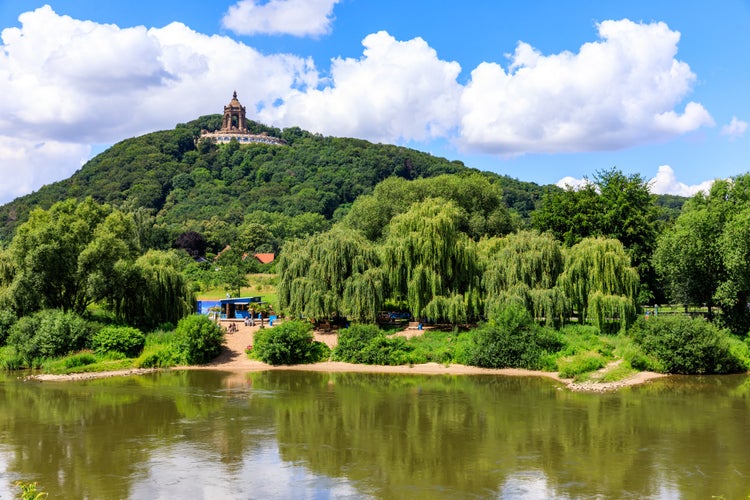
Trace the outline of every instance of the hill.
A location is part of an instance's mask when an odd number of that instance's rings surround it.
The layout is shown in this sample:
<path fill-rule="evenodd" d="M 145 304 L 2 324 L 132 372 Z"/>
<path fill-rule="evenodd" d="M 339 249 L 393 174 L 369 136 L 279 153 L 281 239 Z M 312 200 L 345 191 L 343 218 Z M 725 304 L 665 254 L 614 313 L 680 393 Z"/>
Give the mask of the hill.
<path fill-rule="evenodd" d="M 408 148 L 356 139 L 321 136 L 294 127 L 281 130 L 250 121 L 248 127 L 252 133 L 263 133 L 286 140 L 287 146 L 260 144 L 239 145 L 235 142 L 220 145 L 198 140 L 201 130 L 217 130 L 221 125 L 222 115 L 207 115 L 169 130 L 156 132 L 121 141 L 88 162 L 68 179 L 51 184 L 0 207 L 0 243 L 9 241 L 17 225 L 26 220 L 31 209 L 36 207 L 47 208 L 56 202 L 69 198 L 92 197 L 96 200 L 148 214 L 155 227 L 160 229 L 153 242 L 154 247 L 171 246 L 177 235 L 187 230 L 206 230 L 207 221 L 212 221 L 213 229 L 240 225 L 250 217 L 266 223 L 297 219 L 302 225 L 323 226 L 342 217 L 358 196 L 371 193 L 375 185 L 389 177 L 412 179 L 433 177 L 438 175 L 477 172 L 458 161 L 452 161 Z M 505 204 L 523 220 L 536 208 L 543 194 L 555 186 L 540 186 L 483 171 L 486 177 L 502 186 Z M 278 239 L 297 234 L 276 234 Z"/>

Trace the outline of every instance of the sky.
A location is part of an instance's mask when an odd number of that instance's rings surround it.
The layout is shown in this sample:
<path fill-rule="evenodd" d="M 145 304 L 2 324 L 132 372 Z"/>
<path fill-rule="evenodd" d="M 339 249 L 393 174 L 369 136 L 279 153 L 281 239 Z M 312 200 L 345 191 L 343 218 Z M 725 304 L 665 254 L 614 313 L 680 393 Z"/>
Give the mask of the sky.
<path fill-rule="evenodd" d="M 539 184 L 575 185 L 612 168 L 650 181 L 652 192 L 687 196 L 708 188 L 714 179 L 731 177 L 750 171 L 750 0 L 683 1 L 485 0 L 442 1 L 428 0 L 160 0 L 148 2 L 113 0 L 0 0 L 0 204 L 70 176 L 91 158 L 116 142 L 222 111 L 235 90 L 250 119 L 281 128 L 295 126 L 317 133 L 395 144 L 464 162 L 467 166 Z"/>

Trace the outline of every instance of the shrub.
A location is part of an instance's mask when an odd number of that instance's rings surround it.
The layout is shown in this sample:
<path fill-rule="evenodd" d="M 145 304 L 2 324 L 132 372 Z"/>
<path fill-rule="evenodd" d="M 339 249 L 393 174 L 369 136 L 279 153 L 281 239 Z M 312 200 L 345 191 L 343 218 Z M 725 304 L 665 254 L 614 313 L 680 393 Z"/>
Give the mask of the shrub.
<path fill-rule="evenodd" d="M 137 328 L 122 326 L 108 326 L 103 328 L 92 337 L 92 348 L 98 353 L 102 354 L 115 352 L 123 354 L 128 357 L 136 357 L 143 349 L 145 342 L 145 335 Z"/>
<path fill-rule="evenodd" d="M 261 330 L 255 334 L 253 351 L 256 358 L 273 365 L 288 365 L 308 363 L 314 363 L 326 359 L 330 354 L 330 349 L 324 343 L 314 341 L 311 324 L 303 321 L 287 321 L 275 327 Z"/>
<path fill-rule="evenodd" d="M 385 336 L 381 329 L 376 325 L 355 324 L 340 331 L 338 338 L 338 343 L 333 351 L 333 359 L 337 361 L 341 361 L 353 363 L 366 363 L 365 358 L 363 354 L 369 343 L 376 338 Z"/>
<path fill-rule="evenodd" d="M 469 355 L 469 364 L 482 367 L 493 368 L 513 367 L 517 368 L 538 369 L 542 367 L 542 357 L 545 352 L 557 348 L 561 345 L 558 337 L 537 326 L 526 309 L 520 305 L 511 304 L 498 313 L 497 317 L 474 330 L 472 344 Z"/>
<path fill-rule="evenodd" d="M 12 327 L 7 344 L 15 346 L 19 354 L 31 365 L 35 359 L 59 357 L 85 348 L 94 330 L 94 325 L 72 312 L 65 312 L 58 310 L 43 310 L 32 315 L 20 318 Z"/>
<path fill-rule="evenodd" d="M 2 310 L 4 311 L 0 311 L 0 346 L 5 345 L 8 337 L 10 333 L 10 329 L 16 321 L 16 316 L 11 312 L 7 310 Z"/>
<path fill-rule="evenodd" d="M 657 368 L 666 373 L 685 374 L 702 374 L 742 372 L 748 370 L 748 358 L 742 355 L 742 351 L 726 330 L 722 330 L 702 318 L 692 319 L 686 316 L 656 316 L 647 320 L 639 319 L 630 333 L 634 341 L 643 351 L 644 357 L 631 364 L 637 369 L 640 361 L 648 361 L 649 356 L 655 358 Z"/>
<path fill-rule="evenodd" d="M 221 327 L 206 316 L 195 314 L 180 320 L 176 328 L 174 338 L 176 355 L 179 361 L 189 364 L 205 364 L 220 354 L 224 341 L 224 333 Z"/>
<path fill-rule="evenodd" d="M 412 362 L 410 355 L 414 348 L 404 337 L 398 336 L 387 337 L 383 335 L 375 338 L 371 340 L 363 351 L 362 355 L 366 364 L 381 365 L 391 365 L 396 366 L 406 364 Z"/>

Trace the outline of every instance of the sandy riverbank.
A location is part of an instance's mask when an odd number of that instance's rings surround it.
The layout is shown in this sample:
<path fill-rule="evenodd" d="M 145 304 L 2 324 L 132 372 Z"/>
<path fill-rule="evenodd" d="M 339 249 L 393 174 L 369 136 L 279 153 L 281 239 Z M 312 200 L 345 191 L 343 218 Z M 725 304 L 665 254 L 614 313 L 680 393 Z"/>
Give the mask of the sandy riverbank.
<path fill-rule="evenodd" d="M 502 369 L 492 369 L 453 364 L 447 365 L 432 363 L 398 366 L 374 366 L 330 361 L 307 365 L 281 366 L 273 366 L 259 361 L 248 359 L 245 353 L 246 347 L 252 344 L 253 335 L 258 330 L 258 326 L 252 327 L 237 323 L 237 331 L 226 335 L 226 344 L 221 355 L 211 363 L 199 366 L 177 367 L 171 369 L 203 370 L 207 369 L 240 372 L 252 372 L 274 370 L 285 370 L 335 372 L 386 373 L 401 374 L 444 375 L 470 375 L 539 376 L 549 378 L 560 382 L 572 390 L 594 391 L 601 392 L 614 390 L 624 387 L 640 384 L 665 375 L 649 372 L 640 372 L 626 379 L 609 383 L 599 383 L 589 382 L 577 384 L 570 379 L 561 379 L 557 373 L 508 368 Z M 121 371 L 84 373 L 65 375 L 36 375 L 32 379 L 42 381 L 79 380 L 125 375 L 136 375 L 156 371 L 152 369 L 131 369 Z M 332 348 L 336 345 L 337 337 L 335 333 L 314 332 L 315 339 L 325 343 Z M 412 336 L 419 333 L 413 330 L 400 333 L 405 336 Z"/>

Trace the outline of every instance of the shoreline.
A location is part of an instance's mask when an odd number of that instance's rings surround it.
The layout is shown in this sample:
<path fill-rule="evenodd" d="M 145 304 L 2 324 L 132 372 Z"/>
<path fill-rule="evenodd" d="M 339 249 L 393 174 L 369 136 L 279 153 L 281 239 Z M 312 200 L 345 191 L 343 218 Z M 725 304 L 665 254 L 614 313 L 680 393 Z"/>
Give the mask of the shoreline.
<path fill-rule="evenodd" d="M 24 379 L 34 381 L 73 381 L 88 380 L 118 376 L 139 375 L 161 371 L 176 370 L 212 370 L 236 373 L 249 373 L 274 370 L 297 371 L 371 373 L 425 375 L 460 375 L 531 376 L 548 378 L 560 383 L 569 390 L 587 392 L 609 392 L 623 388 L 642 384 L 668 375 L 651 372 L 638 372 L 617 382 L 601 382 L 589 381 L 578 383 L 570 379 L 561 378 L 558 373 L 514 368 L 484 368 L 455 364 L 446 365 L 437 363 L 393 366 L 381 365 L 366 365 L 332 361 L 328 361 L 311 364 L 274 366 L 260 361 L 249 359 L 245 353 L 245 348 L 250 345 L 258 326 L 253 327 L 240 325 L 236 332 L 226 334 L 224 347 L 221 354 L 212 362 L 204 365 L 188 366 L 178 366 L 164 369 L 152 368 L 135 368 L 115 371 L 74 373 L 62 375 L 48 374 L 32 375 Z M 315 340 L 323 342 L 333 349 L 337 342 L 337 334 L 314 332 Z M 396 335 L 412 336 L 419 333 L 406 330 Z"/>

